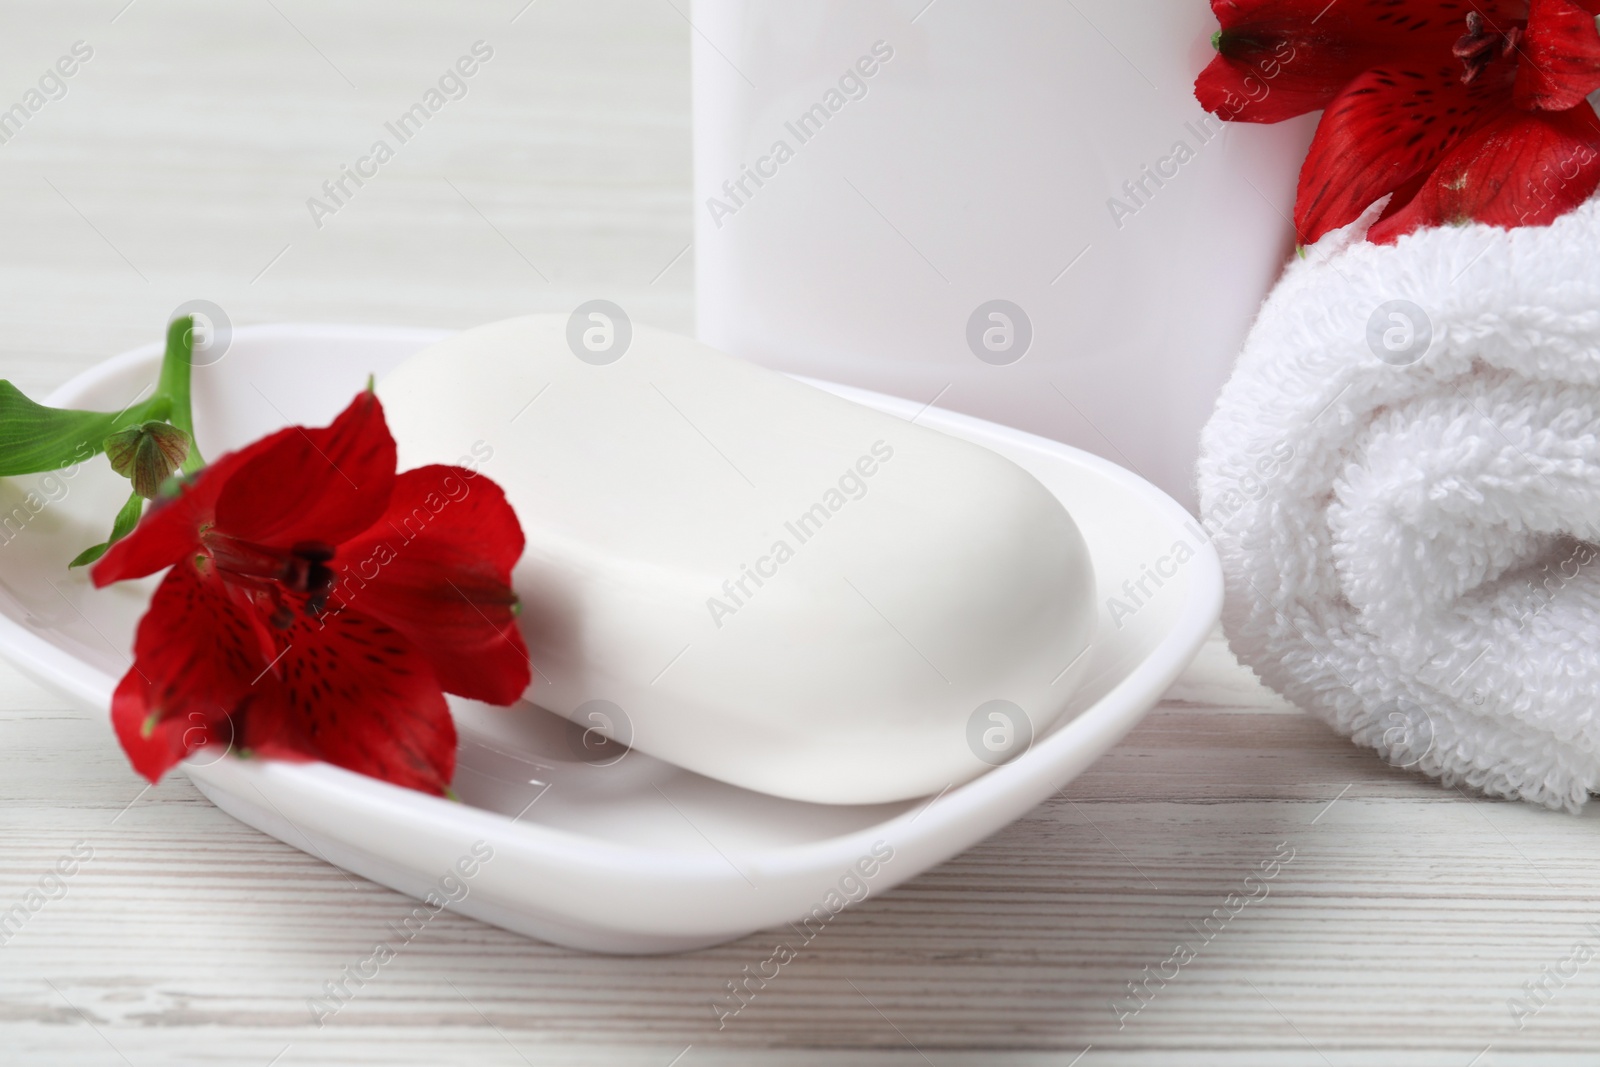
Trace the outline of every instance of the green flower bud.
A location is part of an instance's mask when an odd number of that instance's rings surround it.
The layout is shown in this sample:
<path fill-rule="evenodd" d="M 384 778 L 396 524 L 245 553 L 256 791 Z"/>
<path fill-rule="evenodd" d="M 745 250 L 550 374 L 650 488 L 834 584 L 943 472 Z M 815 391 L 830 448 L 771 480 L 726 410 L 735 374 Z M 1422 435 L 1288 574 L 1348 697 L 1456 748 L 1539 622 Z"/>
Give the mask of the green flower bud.
<path fill-rule="evenodd" d="M 185 432 L 165 422 L 147 421 L 141 425 L 121 431 L 105 439 L 104 448 L 113 469 L 119 474 L 130 479 L 135 493 L 146 499 L 154 499 L 165 482 L 180 468 L 190 451 L 190 438 Z"/>

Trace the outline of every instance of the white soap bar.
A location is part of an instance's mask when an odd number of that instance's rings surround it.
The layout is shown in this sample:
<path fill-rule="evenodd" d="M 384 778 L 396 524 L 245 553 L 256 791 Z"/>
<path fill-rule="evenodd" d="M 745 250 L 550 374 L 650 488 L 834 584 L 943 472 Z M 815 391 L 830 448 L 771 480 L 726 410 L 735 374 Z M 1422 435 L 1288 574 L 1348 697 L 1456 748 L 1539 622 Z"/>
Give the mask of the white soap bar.
<path fill-rule="evenodd" d="M 1035 478 L 990 450 L 844 400 L 671 333 L 639 326 L 609 339 L 599 318 L 589 343 L 626 348 L 612 363 L 598 363 L 562 315 L 540 315 L 484 325 L 429 348 L 395 370 L 377 387 L 399 446 L 401 468 L 478 456 L 480 470 L 504 487 L 527 535 L 527 548 L 514 576 L 535 677 L 528 700 L 591 727 L 617 717 L 618 740 L 679 766 L 753 790 L 820 803 L 876 803 L 937 793 L 1013 756 L 1057 719 L 1080 674 L 1095 621 L 1093 576 L 1084 543 L 1069 514 Z M 591 701 L 610 701 L 624 716 L 590 716 Z"/>

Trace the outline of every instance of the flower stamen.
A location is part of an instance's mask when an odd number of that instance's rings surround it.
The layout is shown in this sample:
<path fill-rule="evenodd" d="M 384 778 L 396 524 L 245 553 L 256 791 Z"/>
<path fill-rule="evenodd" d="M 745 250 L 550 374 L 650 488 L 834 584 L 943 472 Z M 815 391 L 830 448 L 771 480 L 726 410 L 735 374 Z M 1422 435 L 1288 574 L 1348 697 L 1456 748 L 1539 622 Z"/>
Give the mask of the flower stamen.
<path fill-rule="evenodd" d="M 1462 84 L 1472 84 L 1496 58 L 1508 57 L 1515 51 L 1521 35 L 1521 27 L 1516 27 L 1504 34 L 1486 31 L 1484 20 L 1480 12 L 1472 11 L 1466 15 L 1467 33 L 1459 38 L 1452 47 L 1452 54 L 1463 63 L 1464 69 L 1461 79 Z"/>
<path fill-rule="evenodd" d="M 282 596 L 287 593 L 303 599 L 305 613 L 314 617 L 323 614 L 336 581 L 336 574 L 328 564 L 337 555 L 334 546 L 318 541 L 298 542 L 288 550 L 267 547 L 208 531 L 201 538 L 225 581 L 260 592 L 270 593 L 275 607 L 269 619 L 278 628 L 287 628 L 293 622 L 293 611 Z"/>

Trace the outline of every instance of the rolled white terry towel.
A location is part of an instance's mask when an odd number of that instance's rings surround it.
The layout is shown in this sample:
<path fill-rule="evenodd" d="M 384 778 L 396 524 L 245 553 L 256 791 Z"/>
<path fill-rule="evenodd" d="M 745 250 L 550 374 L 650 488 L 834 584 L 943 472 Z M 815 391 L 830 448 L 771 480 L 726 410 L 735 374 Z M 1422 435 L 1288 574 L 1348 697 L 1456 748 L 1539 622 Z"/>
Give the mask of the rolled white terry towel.
<path fill-rule="evenodd" d="M 1198 486 L 1202 517 L 1217 546 L 1228 581 L 1224 625 L 1235 654 L 1273 688 L 1393 763 L 1489 793 L 1577 811 L 1600 784 L 1600 295 L 1600 201 L 1591 201 L 1548 227 L 1505 230 L 1475 225 L 1421 231 L 1385 248 L 1332 235 L 1291 265 L 1265 303 L 1202 439 Z"/>

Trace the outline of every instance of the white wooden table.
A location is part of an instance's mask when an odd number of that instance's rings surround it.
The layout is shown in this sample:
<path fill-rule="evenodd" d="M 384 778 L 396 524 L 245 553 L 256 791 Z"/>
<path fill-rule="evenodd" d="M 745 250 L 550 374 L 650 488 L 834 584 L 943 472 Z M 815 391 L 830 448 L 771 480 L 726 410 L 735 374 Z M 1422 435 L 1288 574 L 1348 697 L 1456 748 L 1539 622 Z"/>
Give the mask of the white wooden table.
<path fill-rule="evenodd" d="M 1261 688 L 1215 639 L 1144 725 L 1060 796 L 968 854 L 848 912 L 721 1032 L 708 1005 L 726 981 L 771 952 L 763 935 L 688 956 L 640 959 L 582 956 L 443 914 L 326 1027 L 315 1027 L 305 1001 L 411 904 L 230 820 L 178 776 L 143 793 L 100 716 L 84 716 L 0 666 L 0 912 L 42 885 L 54 897 L 0 948 L 0 1064 L 679 1064 L 905 1065 L 1320 1064 L 1474 1065 L 1595 1064 L 1600 1043 L 1600 959 L 1569 965 L 1600 932 L 1600 813 L 1577 818 L 1464 797 L 1378 763 Z M 389 0 L 56 0 L 0 4 L 0 108 L 8 107 L 80 39 L 94 54 L 0 151 L 0 373 L 36 395 L 107 355 L 153 338 L 183 300 L 212 299 L 238 323 L 309 319 L 461 326 L 607 296 L 642 321 L 692 330 L 686 0 Z M 468 87 L 318 229 L 305 204 L 478 39 L 495 50 Z M 1292 854 L 1259 901 L 1205 924 L 1262 862 Z M 94 853 L 59 889 L 44 874 L 81 841 Z M 1552 970 L 1520 1030 L 1507 1004 Z M 1128 984 L 1152 974 L 1146 1003 L 1129 999 Z M 1196 955 L 1170 963 L 1180 940 Z"/>

